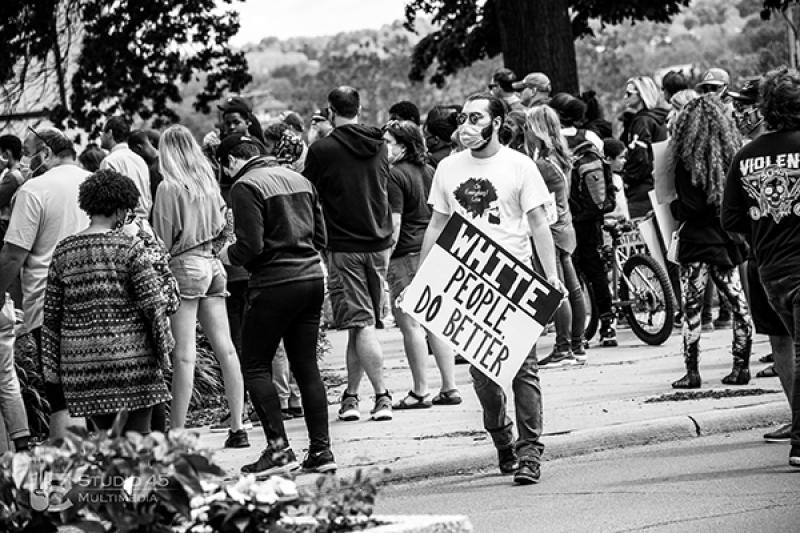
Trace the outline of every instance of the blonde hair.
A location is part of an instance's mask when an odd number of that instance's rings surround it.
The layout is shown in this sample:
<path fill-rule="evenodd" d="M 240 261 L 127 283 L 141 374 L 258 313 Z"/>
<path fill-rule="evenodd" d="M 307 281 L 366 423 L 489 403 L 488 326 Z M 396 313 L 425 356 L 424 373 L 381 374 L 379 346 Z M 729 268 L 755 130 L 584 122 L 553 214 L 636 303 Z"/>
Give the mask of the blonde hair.
<path fill-rule="evenodd" d="M 526 112 L 526 132 L 525 139 L 527 152 L 532 156 L 535 151 L 535 138 L 543 144 L 540 153 L 541 158 L 549 159 L 559 167 L 566 176 L 570 175 L 572 163 L 567 142 L 561 131 L 560 120 L 555 110 L 548 106 L 543 105 L 533 107 Z"/>
<path fill-rule="evenodd" d="M 187 128 L 181 125 L 173 125 L 163 132 L 159 141 L 159 152 L 160 156 L 159 167 L 165 181 L 187 190 L 191 198 L 195 198 L 207 194 L 209 189 L 218 188 L 212 165 L 203 152 L 200 146 Z"/>

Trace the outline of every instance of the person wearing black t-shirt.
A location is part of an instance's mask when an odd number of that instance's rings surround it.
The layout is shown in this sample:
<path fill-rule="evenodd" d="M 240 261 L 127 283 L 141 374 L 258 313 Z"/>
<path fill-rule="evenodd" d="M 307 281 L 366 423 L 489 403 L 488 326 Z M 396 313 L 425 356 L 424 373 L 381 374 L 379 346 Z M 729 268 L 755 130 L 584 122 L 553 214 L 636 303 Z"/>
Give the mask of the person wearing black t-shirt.
<path fill-rule="evenodd" d="M 792 424 L 790 432 L 791 449 L 789 459 L 790 466 L 800 467 L 800 330 L 800 74 L 796 70 L 784 67 L 766 74 L 760 85 L 760 107 L 767 132 L 746 145 L 735 156 L 727 177 L 721 216 L 723 229 L 749 235 L 767 298 L 792 337 L 795 349 L 792 394 Z"/>

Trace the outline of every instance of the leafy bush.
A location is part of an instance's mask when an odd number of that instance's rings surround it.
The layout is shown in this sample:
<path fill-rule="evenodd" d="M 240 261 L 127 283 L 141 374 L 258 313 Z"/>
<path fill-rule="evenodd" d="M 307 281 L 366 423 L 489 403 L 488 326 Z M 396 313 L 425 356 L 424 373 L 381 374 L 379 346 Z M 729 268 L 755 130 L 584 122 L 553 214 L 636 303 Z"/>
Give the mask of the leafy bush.
<path fill-rule="evenodd" d="M 54 532 L 59 524 L 71 524 L 84 531 L 131 533 L 203 532 L 220 533 L 239 531 L 254 533 L 272 531 L 320 533 L 355 531 L 377 524 L 372 515 L 379 479 L 376 475 L 357 473 L 353 480 L 348 481 L 325 475 L 320 476 L 314 489 L 299 491 L 291 479 L 275 477 L 259 482 L 252 474 L 227 482 L 222 480 L 224 472 L 211 462 L 209 452 L 196 450 L 197 434 L 185 432 L 143 436 L 133 433 L 119 436 L 127 414 L 122 413 L 110 432 L 89 433 L 74 428 L 61 446 L 42 445 L 29 452 L 7 453 L 0 457 L 0 531 L 11 533 Z"/>
<path fill-rule="evenodd" d="M 39 360 L 34 341 L 30 334 L 20 335 L 15 341 L 14 348 L 15 367 L 20 385 L 22 398 L 26 411 L 30 432 L 35 439 L 44 439 L 48 435 L 50 406 L 44 392 L 44 383 L 40 369 Z"/>

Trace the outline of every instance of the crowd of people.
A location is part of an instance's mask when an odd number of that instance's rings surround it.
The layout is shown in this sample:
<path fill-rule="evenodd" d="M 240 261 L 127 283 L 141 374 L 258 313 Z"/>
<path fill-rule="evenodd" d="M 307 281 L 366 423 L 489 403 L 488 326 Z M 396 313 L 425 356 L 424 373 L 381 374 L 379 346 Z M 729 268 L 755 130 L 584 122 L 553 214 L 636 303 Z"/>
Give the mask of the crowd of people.
<path fill-rule="evenodd" d="M 720 293 L 719 327 L 732 322 L 732 372 L 721 381 L 732 386 L 748 384 L 753 331 L 769 334 L 777 373 L 792 407 L 792 423 L 771 433 L 771 438 L 791 441 L 790 464 L 800 466 L 800 293 L 800 74 L 784 68 L 733 91 L 726 71 L 711 68 L 693 88 L 682 72 L 670 72 L 658 83 L 648 76 L 634 76 L 625 83 L 619 139 L 593 93 L 553 93 L 547 74 L 532 72 L 519 79 L 509 68 L 496 71 L 485 89 L 460 104 L 434 106 L 423 118 L 416 104 L 404 100 L 389 107 L 390 120 L 381 128 L 360 124 L 361 100 L 355 87 L 337 87 L 308 123 L 291 111 L 263 126 L 244 99 L 231 96 L 220 105 L 221 126 L 198 142 L 185 126 L 133 131 L 126 117 L 111 116 L 102 127 L 101 143 L 80 152 L 64 133 L 53 127 L 32 128 L 24 138 L 0 136 L 0 232 L 0 291 L 11 292 L 20 279 L 25 329 L 36 341 L 51 409 L 51 438 L 60 437 L 71 417 L 84 417 L 95 429 L 109 429 L 119 412 L 125 410 L 124 429 L 141 432 L 185 429 L 194 380 L 198 321 L 220 365 L 228 407 L 226 448 L 247 448 L 250 417 L 262 425 L 268 447 L 242 472 L 268 474 L 301 467 L 289 442 L 283 420 L 300 415 L 305 420 L 310 444 L 301 468 L 317 473 L 336 470 L 330 439 L 326 390 L 318 368 L 317 345 L 324 301 L 329 297 L 334 327 L 347 330 L 346 383 L 337 414 L 342 422 L 361 419 L 359 391 L 365 373 L 374 394 L 370 419 L 389 421 L 396 410 L 458 405 L 463 401 L 454 378 L 456 354 L 397 305 L 452 214 L 459 213 L 566 295 L 554 317 L 555 345 L 541 360 L 533 347 L 507 392 L 473 366 L 470 371 L 486 428 L 497 450 L 500 470 L 524 485 L 540 479 L 542 407 L 538 369 L 587 363 L 586 312 L 579 275 L 592 288 L 599 313 L 599 346 L 617 347 L 615 313 L 601 251 L 605 219 L 650 217 L 655 182 L 666 179 L 679 243 L 671 273 L 680 301 L 686 375 L 671 385 L 676 388 L 699 388 L 700 335 L 710 321 L 709 277 Z M 383 326 L 387 295 L 403 340 L 411 375 L 409 392 L 395 402 L 385 383 L 382 348 L 375 331 Z M 17 449 L 28 448 L 29 431 L 8 351 L 4 349 L 2 415 Z M 655 174 L 653 143 L 669 140 L 667 177 Z M 441 388 L 434 394 L 426 372 L 428 354 L 435 356 Z M 0 333 L 13 336 L 13 302 L 7 297 Z M 518 438 L 507 410 L 507 394 L 513 394 Z"/>

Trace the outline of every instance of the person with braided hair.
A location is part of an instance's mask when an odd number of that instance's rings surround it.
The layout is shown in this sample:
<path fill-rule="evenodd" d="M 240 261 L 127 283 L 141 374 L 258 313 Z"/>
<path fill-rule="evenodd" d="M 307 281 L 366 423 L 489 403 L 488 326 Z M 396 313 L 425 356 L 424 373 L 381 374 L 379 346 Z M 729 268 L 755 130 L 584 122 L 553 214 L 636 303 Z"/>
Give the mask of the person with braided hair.
<path fill-rule="evenodd" d="M 727 173 L 736 152 L 744 143 L 734 121 L 717 94 L 709 93 L 689 102 L 675 120 L 673 137 L 670 142 L 670 162 L 674 169 L 677 198 L 671 205 L 674 217 L 680 222 L 678 259 L 680 266 L 684 309 L 683 350 L 687 374 L 672 384 L 672 388 L 685 389 L 700 388 L 701 379 L 698 369 L 699 347 L 704 290 L 709 276 L 721 293 L 725 295 L 730 303 L 733 316 L 733 371 L 721 381 L 728 385 L 744 385 L 750 381 L 749 363 L 753 329 L 737 266 L 745 260 L 745 248 L 742 238 L 732 238 L 720 225 L 720 207 Z"/>

